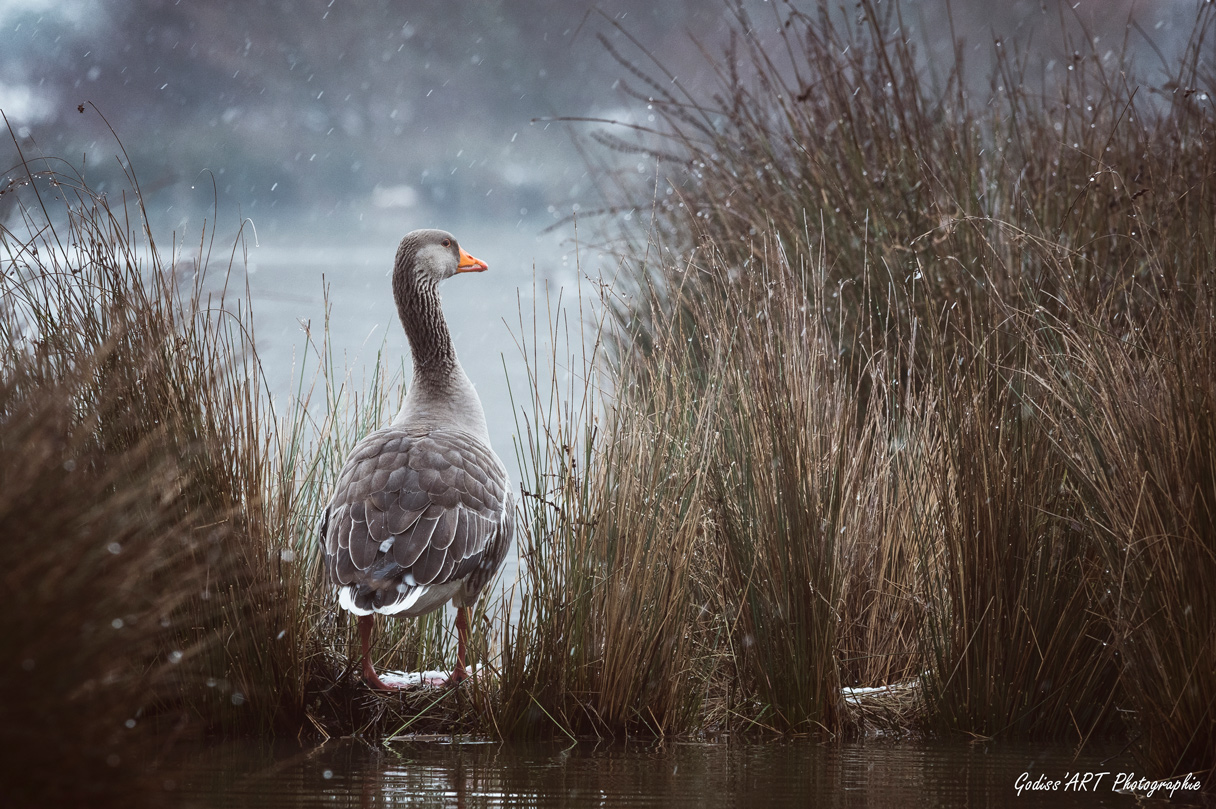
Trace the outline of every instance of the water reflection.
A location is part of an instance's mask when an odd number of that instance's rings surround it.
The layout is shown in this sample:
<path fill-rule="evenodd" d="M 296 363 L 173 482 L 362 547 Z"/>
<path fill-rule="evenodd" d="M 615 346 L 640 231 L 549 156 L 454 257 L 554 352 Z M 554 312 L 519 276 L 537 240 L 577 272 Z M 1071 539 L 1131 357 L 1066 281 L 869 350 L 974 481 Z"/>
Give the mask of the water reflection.
<path fill-rule="evenodd" d="M 1114 751 L 1091 751 L 1075 761 L 1069 748 L 1016 745 L 910 742 L 822 745 L 804 741 L 758 744 L 572 745 L 478 743 L 441 738 L 421 738 L 379 746 L 343 739 L 307 751 L 273 751 L 247 744 L 231 744 L 205 750 L 173 783 L 180 805 L 216 807 L 431 807 L 684 806 L 692 807 L 763 806 L 897 806 L 901 808 L 952 806 L 1129 806 L 1146 803 L 1145 799 L 1112 792 L 1113 773 L 1135 771 L 1132 760 Z M 1063 780 L 1073 772 L 1111 772 L 1096 792 L 1017 793 L 1013 786 L 1022 772 Z M 1166 803 L 1160 795 L 1147 803 Z"/>

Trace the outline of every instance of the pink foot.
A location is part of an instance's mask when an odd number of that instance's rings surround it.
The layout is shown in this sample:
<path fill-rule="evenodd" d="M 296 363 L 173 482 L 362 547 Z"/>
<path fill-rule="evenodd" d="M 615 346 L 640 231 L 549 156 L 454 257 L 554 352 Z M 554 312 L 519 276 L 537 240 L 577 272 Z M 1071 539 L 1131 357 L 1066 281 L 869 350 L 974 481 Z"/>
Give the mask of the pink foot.
<path fill-rule="evenodd" d="M 468 679 L 468 674 L 461 670 L 457 670 L 452 672 L 448 677 L 426 676 L 421 677 L 421 684 L 427 686 L 440 688 L 457 686 Z"/>
<path fill-rule="evenodd" d="M 369 662 L 365 662 L 363 669 L 363 678 L 366 684 L 374 691 L 389 693 L 397 691 L 404 690 L 409 687 L 407 684 L 389 684 L 380 679 Z"/>

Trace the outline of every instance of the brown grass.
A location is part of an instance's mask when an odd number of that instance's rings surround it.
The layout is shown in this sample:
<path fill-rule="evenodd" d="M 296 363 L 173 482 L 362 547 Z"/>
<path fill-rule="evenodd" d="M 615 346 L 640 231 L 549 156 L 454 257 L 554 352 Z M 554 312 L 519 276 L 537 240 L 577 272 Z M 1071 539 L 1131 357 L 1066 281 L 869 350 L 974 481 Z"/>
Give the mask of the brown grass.
<path fill-rule="evenodd" d="M 1216 346 L 1210 292 L 1206 284 L 1190 290 L 1196 297 L 1181 304 L 1166 300 L 1150 319 L 1125 321 L 1115 333 L 1105 327 L 1108 317 L 1059 327 L 1046 379 L 1056 397 L 1049 421 L 1063 443 L 1073 487 L 1107 573 L 1091 605 L 1112 628 L 1130 729 L 1146 764 L 1164 773 L 1212 770 L 1216 763 L 1216 706 L 1210 692 L 1216 667 L 1216 642 L 1211 585 L 1216 565 Z"/>
<path fill-rule="evenodd" d="M 247 697 L 290 703 L 301 696 L 291 685 L 272 691 L 246 672 L 215 664 L 224 654 L 215 640 L 215 611 L 239 613 L 228 648 L 254 642 L 248 635 L 282 619 L 262 603 L 292 611 L 275 593 L 277 581 L 249 573 L 242 564 L 257 553 L 241 540 L 265 536 L 263 452 L 264 436 L 257 431 L 258 393 L 242 354 L 250 339 L 242 314 L 227 312 L 204 294 L 207 235 L 197 247 L 199 260 L 168 264 L 156 247 L 139 206 L 115 211 L 73 174 L 40 169 L 28 161 L 6 179 L 5 193 L 25 189 L 17 203 L 24 232 L 0 229 L 4 266 L 0 327 L 4 337 L 4 374 L 0 377 L 4 494 L 0 512 L 5 537 L 1 567 L 14 612 L 5 632 L 4 731 L 10 737 L 5 765 L 17 767 L 12 789 L 25 801 L 32 787 L 102 800 L 115 786 L 153 778 L 163 736 L 218 721 Z M 81 762 L 80 780 L 61 778 L 63 760 Z M 283 663 L 262 657 L 254 666 Z"/>
<path fill-rule="evenodd" d="M 707 446 L 706 420 L 687 417 L 701 408 L 673 372 L 674 386 L 656 390 L 619 380 L 612 400 L 601 399 L 594 353 L 576 353 L 568 360 L 569 387 L 562 390 L 559 346 L 570 344 L 566 317 L 552 313 L 543 334 L 534 315 L 529 341 L 520 344 L 529 356 L 530 376 L 519 437 L 527 479 L 523 485 L 519 618 L 516 626 L 503 625 L 499 729 L 511 735 L 545 732 L 611 734 L 623 732 L 676 733 L 694 729 L 705 667 L 695 656 L 703 610 L 696 607 L 701 583 L 697 564 L 705 539 L 703 485 L 698 470 Z M 535 349 L 542 338 L 554 346 L 548 373 Z"/>
<path fill-rule="evenodd" d="M 928 564 L 929 606 L 920 635 L 930 661 L 924 684 L 933 724 L 984 736 L 1008 735 L 1082 741 L 1110 725 L 1116 678 L 1110 629 L 1091 602 L 1104 585 L 1100 553 L 1068 487 L 1067 464 L 1040 416 L 1041 392 L 1018 373 L 1011 377 L 1002 368 L 1024 369 L 1035 359 L 1024 352 L 1002 357 L 985 356 L 982 349 L 960 363 L 953 357 L 943 358 L 932 437 L 937 450 L 923 467 L 934 508 L 917 528 Z"/>
<path fill-rule="evenodd" d="M 795 655 L 818 683 L 784 688 L 829 695 L 838 683 L 879 686 L 921 672 L 926 728 L 1083 741 L 1114 730 L 1123 716 L 1147 766 L 1170 772 L 1211 768 L 1211 637 L 1197 584 L 1212 556 L 1210 413 L 1214 168 L 1210 9 L 1200 9 L 1189 48 L 1163 84 L 1144 84 L 1120 51 L 1107 56 L 1081 35 L 1053 77 L 1010 42 L 999 43 L 989 94 L 967 87 L 961 45 L 951 68 L 930 82 L 912 43 L 898 37 L 900 6 L 862 2 L 855 25 L 785 9 L 779 44 L 761 42 L 742 9 L 725 59 L 709 58 L 721 82 L 717 93 L 693 97 L 659 65 L 650 74 L 621 55 L 632 76 L 624 91 L 653 109 L 661 124 L 635 141 L 596 134 L 609 148 L 649 155 L 661 168 L 652 231 L 629 234 L 623 250 L 634 271 L 629 304 L 614 308 L 619 376 L 670 386 L 667 375 L 637 369 L 669 344 L 690 344 L 686 381 L 715 397 L 721 453 L 707 470 L 724 506 L 714 514 L 723 552 L 724 615 L 760 623 L 776 642 L 758 652 L 774 670 Z M 737 646 L 729 647 L 754 716 L 785 717 L 772 726 L 834 725 L 821 701 L 779 695 Z M 657 193 L 622 180 L 608 210 L 636 210 Z M 823 610 L 797 609 L 785 581 L 824 596 Z M 824 528 L 850 528 L 834 548 Z M 735 593 L 748 595 L 743 612 L 726 606 Z"/>

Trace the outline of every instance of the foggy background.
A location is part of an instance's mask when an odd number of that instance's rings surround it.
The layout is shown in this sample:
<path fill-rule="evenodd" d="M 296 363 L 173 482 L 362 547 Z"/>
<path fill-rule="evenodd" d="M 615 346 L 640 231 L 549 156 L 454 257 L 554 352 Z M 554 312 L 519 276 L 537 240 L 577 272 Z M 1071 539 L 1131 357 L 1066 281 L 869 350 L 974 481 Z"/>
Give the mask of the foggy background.
<path fill-rule="evenodd" d="M 649 50 L 694 93 L 713 89 L 713 75 L 696 43 L 716 58 L 726 42 L 731 7 L 717 0 L 670 0 L 411 2 L 376 0 L 0 0 L 0 105 L 27 157 L 52 154 L 72 162 L 102 192 L 123 188 L 117 143 L 96 108 L 116 130 L 139 178 L 161 246 L 175 233 L 188 259 L 219 208 L 214 272 L 222 268 L 241 222 L 246 221 L 248 264 L 238 259 L 235 281 L 252 292 L 259 350 L 272 391 L 279 400 L 288 395 L 308 323 L 318 335 L 324 319 L 324 284 L 328 284 L 335 359 L 359 372 L 385 346 L 391 367 L 408 366 L 406 341 L 396 320 L 388 275 L 399 237 L 417 227 L 440 227 L 452 231 L 470 253 L 489 262 L 490 272 L 450 280 L 441 288 L 459 356 L 482 395 L 496 451 L 515 469 L 504 361 L 518 393 L 526 377 L 508 325 L 517 321 L 517 289 L 530 316 L 533 281 L 570 288 L 582 274 L 612 276 L 614 260 L 585 245 L 576 253 L 571 226 L 544 231 L 573 212 L 594 210 L 603 201 L 568 128 L 585 136 L 595 125 L 532 120 L 572 115 L 647 124 L 645 105 L 623 96 L 616 82 L 633 79 L 597 38 L 648 70 L 653 67 L 637 45 Z M 973 86 L 984 87 L 993 37 L 1026 43 L 1041 60 L 1067 58 L 1061 29 L 1084 30 L 1117 53 L 1126 38 L 1147 77 L 1161 81 L 1161 60 L 1178 54 L 1196 16 L 1194 0 L 952 1 L 954 30 L 965 39 Z M 945 1 L 904 1 L 904 26 L 927 60 L 943 63 L 951 52 Z M 596 156 L 655 182 L 654 163 L 589 144 Z M 761 36 L 778 40 L 773 5 L 751 0 L 746 5 Z M 3 169 L 18 161 L 8 136 L 0 145 Z M 13 219 L 11 204 L 0 198 L 0 218 Z M 840 18 L 856 11 L 849 3 L 835 12 Z"/>

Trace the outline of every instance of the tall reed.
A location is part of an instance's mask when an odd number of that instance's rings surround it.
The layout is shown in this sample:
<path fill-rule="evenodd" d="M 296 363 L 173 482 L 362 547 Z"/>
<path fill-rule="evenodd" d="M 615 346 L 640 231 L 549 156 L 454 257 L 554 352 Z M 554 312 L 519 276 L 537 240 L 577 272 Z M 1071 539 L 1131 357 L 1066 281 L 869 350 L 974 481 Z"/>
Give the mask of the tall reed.
<path fill-rule="evenodd" d="M 1051 409 L 1052 425 L 1064 449 L 1070 479 L 1105 566 L 1105 579 L 1091 606 L 1109 623 L 1119 663 L 1130 731 L 1145 764 L 1160 773 L 1216 772 L 1216 706 L 1211 693 L 1216 684 L 1216 607 L 1210 582 L 1216 573 L 1216 362 L 1216 308 L 1207 285 L 1187 289 L 1185 304 L 1164 300 L 1159 310 L 1141 320 L 1122 318 L 1117 331 L 1109 329 L 1109 316 L 1056 327 L 1047 376 L 1058 406 Z"/>
<path fill-rule="evenodd" d="M 937 447 L 922 466 L 934 507 L 916 528 L 929 576 L 929 604 L 921 634 L 929 662 L 923 685 L 934 725 L 986 736 L 1006 735 L 1084 741 L 1097 731 L 1109 730 L 1118 674 L 1112 658 L 1111 630 L 1092 602 L 1106 584 L 1099 550 L 1067 488 L 1067 465 L 1041 415 L 1043 393 L 1019 371 L 1002 372 L 1002 368 L 1024 369 L 1033 359 L 1022 352 L 998 357 L 981 345 L 969 359 L 944 357 L 938 366 L 937 403 L 930 426 Z"/>
<path fill-rule="evenodd" d="M 1071 56 L 1030 84 L 1031 58 L 1012 41 L 994 43 L 995 63 L 988 94 L 969 88 L 962 44 L 956 42 L 954 62 L 931 75 L 905 33 L 900 4 L 862 0 L 855 16 L 840 20 L 825 7 L 812 14 L 790 8 L 768 23 L 781 33 L 773 43 L 761 39 L 758 24 L 739 6 L 725 57 L 709 60 L 718 84 L 713 91 L 694 95 L 658 64 L 648 72 L 619 54 L 632 76 L 620 86 L 657 115 L 656 134 L 633 143 L 604 132 L 593 134 L 608 146 L 652 156 L 661 169 L 654 223 L 671 250 L 689 250 L 705 238 L 740 270 L 752 259 L 760 234 L 772 233 L 789 253 L 819 257 L 831 293 L 822 310 L 852 368 L 862 369 L 873 352 L 898 345 L 914 364 L 932 356 L 931 346 L 911 340 L 912 323 L 937 321 L 949 309 L 954 328 L 940 332 L 951 343 L 982 339 L 1017 342 L 1009 330 L 986 331 L 1031 290 L 1037 306 L 1056 312 L 1068 298 L 1094 304 L 1109 292 L 1112 277 L 1148 273 L 1134 246 L 1150 234 L 1180 251 L 1176 261 L 1160 268 L 1167 283 L 1192 283 L 1202 277 L 1196 242 L 1186 237 L 1206 203 L 1192 195 L 1166 193 L 1200 183 L 1210 167 L 1210 71 L 1206 61 L 1213 11 L 1200 7 L 1190 45 L 1162 88 L 1139 85 L 1124 49 L 1108 50 L 1078 36 L 1067 43 Z M 1021 249 L 1026 238 L 1074 252 L 1074 276 L 1065 278 Z M 647 207 L 657 192 L 650 182 L 640 189 L 625 176 L 619 208 Z M 1151 308 L 1151 297 L 1127 302 Z"/>
<path fill-rule="evenodd" d="M 0 230 L 4 264 L 0 328 L 3 340 L 4 547 L 3 576 L 18 614 L 5 635 L 5 734 L 43 734 L 42 743 L 12 739 L 20 775 L 15 788 L 107 793 L 104 785 L 144 778 L 144 757 L 156 758 L 150 731 L 163 726 L 178 734 L 197 719 L 197 707 L 213 699 L 231 703 L 249 689 L 209 662 L 216 640 L 199 618 L 225 597 L 224 587 L 241 591 L 239 602 L 262 595 L 263 582 L 243 580 L 225 560 L 242 550 L 240 536 L 261 531 L 262 479 L 257 391 L 239 383 L 243 334 L 207 307 L 201 263 L 170 264 L 159 253 L 140 208 L 114 210 L 72 173 L 37 168 L 27 160 L 6 179 L 5 192 L 18 194 L 16 220 Z M 78 783 L 60 776 L 64 760 L 81 760 L 84 777 Z M 199 246 L 200 263 L 210 246 L 204 240 Z"/>
<path fill-rule="evenodd" d="M 767 725 L 784 730 L 839 729 L 841 693 L 836 659 L 849 532 L 858 533 L 856 504 L 863 498 L 873 441 L 873 420 L 857 425 L 851 384 L 834 360 L 819 319 L 797 291 L 798 273 L 776 256 L 754 262 L 750 272 L 721 296 L 691 307 L 696 331 L 718 347 L 723 361 L 709 376 L 721 379 L 718 455 L 705 473 L 714 481 L 716 522 L 724 560 L 725 607 L 732 622 L 742 690 L 756 695 Z M 709 271 L 727 269 L 711 257 Z"/>
<path fill-rule="evenodd" d="M 135 174 L 129 173 L 127 202 L 116 208 L 62 163 L 25 157 L 3 181 L 17 214 L 0 228 L 0 329 L 3 351 L 0 451 L 6 488 L 0 508 L 6 538 L 0 569 L 19 615 L 4 633 L 3 730 L 20 754 L 5 759 L 19 774 L 8 782 L 17 796 L 88 795 L 91 802 L 122 799 L 126 783 L 160 783 L 155 764 L 172 750 L 169 740 L 213 732 L 300 732 L 315 674 L 333 640 L 320 640 L 310 491 L 321 467 L 301 460 L 302 423 L 280 432 L 265 401 L 248 306 L 226 294 L 229 277 L 210 273 L 213 232 L 204 228 L 197 245 L 162 247 L 151 234 Z M 63 761 L 81 761 L 82 779 L 62 779 Z"/>
<path fill-rule="evenodd" d="M 651 156 L 660 168 L 653 234 L 625 244 L 637 272 L 632 303 L 615 313 L 624 345 L 651 351 L 671 332 L 696 347 L 706 334 L 745 334 L 754 318 L 757 349 L 722 356 L 713 343 L 685 373 L 708 389 L 739 378 L 737 399 L 716 409 L 724 429 L 745 413 L 758 441 L 730 439 L 720 464 L 739 463 L 728 540 L 757 558 L 788 525 L 813 538 L 813 518 L 836 514 L 837 493 L 806 481 L 846 482 L 845 466 L 817 476 L 815 447 L 841 395 L 853 401 L 853 432 L 837 431 L 858 482 L 850 497 L 878 505 L 882 514 L 863 521 L 863 557 L 836 549 L 834 572 L 802 570 L 800 582 L 836 581 L 837 645 L 873 636 L 879 595 L 897 626 L 874 651 L 901 664 L 885 673 L 921 671 L 929 726 L 970 732 L 1086 740 L 1140 704 L 1130 727 L 1147 762 L 1165 769 L 1210 766 L 1210 705 L 1183 706 L 1182 686 L 1210 694 L 1207 624 L 1195 623 L 1191 573 L 1203 569 L 1211 474 L 1198 441 L 1207 437 L 1207 327 L 1211 314 L 1213 138 L 1212 10 L 1201 6 L 1188 48 L 1162 83 L 1142 82 L 1123 49 L 1101 50 L 1081 33 L 1069 40 L 1070 59 L 1040 68 L 1015 42 L 997 42 L 989 92 L 977 92 L 956 43 L 954 62 L 934 80 L 905 35 L 900 6 L 862 0 L 852 21 L 790 9 L 778 12 L 777 41 L 764 41 L 741 6 L 725 58 L 709 60 L 720 82 L 716 93 L 692 94 L 659 63 L 648 70 L 617 54 L 630 73 L 623 92 L 648 106 L 660 123 L 633 142 L 602 132 L 593 135 L 610 148 Z M 608 209 L 638 209 L 657 194 L 624 179 Z M 763 289 L 776 258 L 815 270 L 790 274 L 793 285 Z M 831 359 L 835 383 L 814 387 L 821 371 L 796 359 L 819 351 Z M 805 312 L 810 327 L 791 338 L 774 312 Z M 700 274 L 684 272 L 689 255 L 716 257 Z M 656 237 L 682 260 L 651 261 Z M 851 683 L 861 654 L 837 653 Z M 822 632 L 822 621 L 805 616 L 791 632 Z M 765 585 L 781 580 L 785 556 L 775 555 Z M 818 675 L 827 694 L 842 672 L 826 667 Z M 771 589 L 762 602 L 778 618 L 783 600 Z M 731 592 L 756 592 L 753 579 L 734 578 Z M 1149 402 L 1171 417 L 1145 420 Z M 1162 606 L 1169 593 L 1182 597 L 1177 611 Z"/>
<path fill-rule="evenodd" d="M 696 647 L 705 610 L 699 608 L 706 516 L 700 465 L 708 450 L 707 418 L 696 416 L 712 403 L 695 399 L 678 372 L 671 373 L 672 386 L 655 389 L 618 378 L 610 400 L 599 387 L 596 352 L 573 352 L 567 364 L 561 347 L 570 345 L 568 317 L 550 310 L 544 333 L 534 313 L 530 339 L 521 341 L 530 368 L 518 436 L 524 476 L 520 540 L 521 576 L 517 625 L 503 624 L 501 711 L 508 735 L 550 733 L 687 732 L 695 728 L 705 667 L 697 663 Z M 536 352 L 541 340 L 548 340 L 553 352 L 547 360 Z M 679 357 L 659 361 L 675 368 Z"/>

